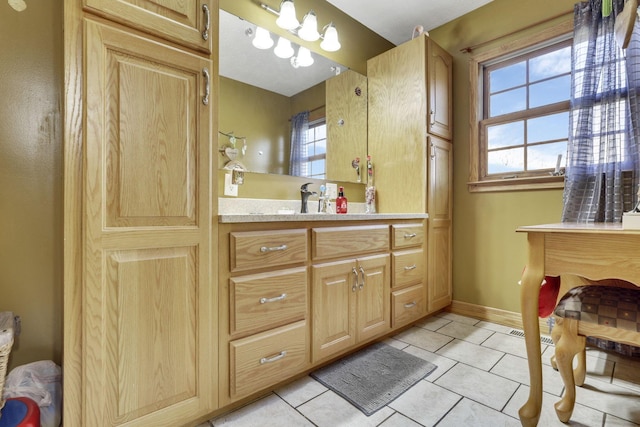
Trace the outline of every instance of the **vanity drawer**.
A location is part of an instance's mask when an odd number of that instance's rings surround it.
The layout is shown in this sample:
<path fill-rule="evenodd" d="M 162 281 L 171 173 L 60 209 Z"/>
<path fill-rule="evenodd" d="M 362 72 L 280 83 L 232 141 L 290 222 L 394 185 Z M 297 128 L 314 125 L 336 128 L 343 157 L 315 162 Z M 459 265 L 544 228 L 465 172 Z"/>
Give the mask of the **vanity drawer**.
<path fill-rule="evenodd" d="M 425 287 L 421 284 L 412 287 L 392 292 L 392 327 L 397 327 L 408 323 L 421 317 L 426 311 Z"/>
<path fill-rule="evenodd" d="M 304 370 L 307 366 L 307 343 L 306 334 L 307 326 L 305 320 L 293 324 L 238 340 L 232 341 L 230 345 L 230 394 L 232 398 L 243 396 L 277 383 Z"/>
<path fill-rule="evenodd" d="M 260 268 L 278 266 L 305 262 L 307 258 L 307 231 L 303 228 L 293 230 L 281 230 L 246 232 L 230 232 L 230 271 L 234 272 Z"/>
<path fill-rule="evenodd" d="M 230 320 L 230 335 L 255 333 L 299 320 L 305 319 L 307 307 L 307 271 L 305 267 L 231 278 L 229 294 Z"/>
<path fill-rule="evenodd" d="M 356 255 L 380 251 L 387 251 L 389 248 L 389 229 L 388 225 L 371 225 L 367 226 L 336 227 L 316 228 L 312 229 L 312 259 L 316 260 Z"/>
<path fill-rule="evenodd" d="M 395 224 L 391 226 L 392 232 L 391 231 L 392 241 L 392 249 L 395 249 L 413 246 L 418 246 L 423 244 L 425 239 L 425 226 L 421 223 L 417 223 L 413 224 Z"/>
<path fill-rule="evenodd" d="M 425 281 L 425 261 L 423 249 L 418 249 L 416 250 L 412 250 L 392 253 L 392 271 L 393 276 L 392 287 L 396 288 Z"/>

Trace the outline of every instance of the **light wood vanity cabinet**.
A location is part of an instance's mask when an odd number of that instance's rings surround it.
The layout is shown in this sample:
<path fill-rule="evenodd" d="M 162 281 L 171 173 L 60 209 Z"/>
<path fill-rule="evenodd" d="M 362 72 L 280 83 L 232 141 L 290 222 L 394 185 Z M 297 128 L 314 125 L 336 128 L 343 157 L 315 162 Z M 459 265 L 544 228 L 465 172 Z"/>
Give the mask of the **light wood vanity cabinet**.
<path fill-rule="evenodd" d="M 427 291 L 425 285 L 427 281 L 426 255 L 423 249 L 425 238 L 425 226 L 421 223 L 392 225 L 392 291 L 391 296 L 392 318 L 392 327 L 398 327 L 422 317 L 426 312 L 427 307 L 426 302 Z"/>
<path fill-rule="evenodd" d="M 313 361 L 317 362 L 364 341 L 390 331 L 389 291 L 390 287 L 389 228 L 386 224 L 385 225 L 365 226 L 318 228 L 312 229 L 312 267 L 313 347 L 312 351 Z M 372 252 L 385 252 L 375 255 L 365 255 Z M 333 257 L 335 261 L 323 262 Z"/>
<path fill-rule="evenodd" d="M 429 214 L 425 236 L 426 254 L 427 295 L 424 296 L 427 312 L 433 312 L 450 305 L 452 298 L 452 161 L 452 58 L 448 53 L 424 34 L 371 59 L 367 63 L 369 98 L 368 148 L 376 166 L 377 199 L 379 212 L 424 212 Z M 402 293 L 406 298 L 407 290 Z"/>
<path fill-rule="evenodd" d="M 394 327 L 404 326 L 426 315 L 425 262 L 426 226 L 422 218 L 410 220 L 276 222 L 220 223 L 219 256 L 219 348 L 220 408 L 251 399 L 258 392 L 268 390 L 294 376 L 311 370 L 366 343 L 391 333 Z"/>
<path fill-rule="evenodd" d="M 220 296 L 221 300 L 220 337 L 220 393 L 222 405 L 238 400 L 304 370 L 309 367 L 308 266 L 308 230 L 304 228 L 233 231 L 224 228 L 220 236 Z"/>
<path fill-rule="evenodd" d="M 65 197 L 64 424 L 71 426 L 188 426 L 217 409 L 217 265 L 217 223 L 210 219 L 217 217 L 216 175 L 211 173 L 211 150 L 215 145 L 217 107 L 215 54 L 210 47 L 217 43 L 217 0 L 204 0 L 211 12 L 211 38 L 200 43 L 171 31 L 192 21 L 192 35 L 200 32 L 202 15 L 195 17 L 203 2 L 194 0 L 154 2 L 150 1 L 65 0 Z"/>

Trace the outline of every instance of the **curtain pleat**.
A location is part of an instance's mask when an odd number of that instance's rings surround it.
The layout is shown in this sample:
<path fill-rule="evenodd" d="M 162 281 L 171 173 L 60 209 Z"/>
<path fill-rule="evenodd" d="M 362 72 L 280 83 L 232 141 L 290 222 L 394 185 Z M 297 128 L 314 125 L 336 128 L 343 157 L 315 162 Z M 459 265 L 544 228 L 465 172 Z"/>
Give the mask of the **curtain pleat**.
<path fill-rule="evenodd" d="M 289 174 L 293 176 L 307 176 L 306 166 L 307 164 L 305 160 L 308 156 L 306 152 L 308 131 L 309 127 L 309 111 L 304 111 L 293 116 L 291 120 L 291 149 Z"/>

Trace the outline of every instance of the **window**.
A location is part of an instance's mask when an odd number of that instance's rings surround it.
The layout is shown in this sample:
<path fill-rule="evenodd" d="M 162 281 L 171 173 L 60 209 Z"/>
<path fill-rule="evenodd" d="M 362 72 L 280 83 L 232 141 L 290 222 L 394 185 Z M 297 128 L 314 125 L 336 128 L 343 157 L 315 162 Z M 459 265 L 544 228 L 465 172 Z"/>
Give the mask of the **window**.
<path fill-rule="evenodd" d="M 571 91 L 571 54 L 570 23 L 565 23 L 542 35 L 530 38 L 523 42 L 515 42 L 478 56 L 471 61 L 471 81 L 479 90 L 471 92 L 471 105 L 477 107 L 471 113 L 471 157 L 469 191 L 492 191 L 537 188 L 561 188 L 563 184 L 562 169 L 565 165 L 569 128 L 569 102 Z"/>
<path fill-rule="evenodd" d="M 327 131 L 325 117 L 311 122 L 310 121 L 307 133 L 306 143 L 303 148 L 304 155 L 302 161 L 302 176 L 320 179 L 325 179 L 326 173 L 326 139 Z"/>

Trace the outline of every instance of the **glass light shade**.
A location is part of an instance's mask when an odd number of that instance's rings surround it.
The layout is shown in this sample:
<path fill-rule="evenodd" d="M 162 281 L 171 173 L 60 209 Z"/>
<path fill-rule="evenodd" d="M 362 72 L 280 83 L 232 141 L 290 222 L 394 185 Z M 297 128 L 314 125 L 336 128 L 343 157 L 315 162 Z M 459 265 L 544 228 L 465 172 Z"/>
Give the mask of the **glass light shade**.
<path fill-rule="evenodd" d="M 294 50 L 289 40 L 282 37 L 280 37 L 276 46 L 274 50 L 275 55 L 281 58 L 290 58 L 294 54 Z"/>
<path fill-rule="evenodd" d="M 331 52 L 339 50 L 341 48 L 341 44 L 339 43 L 337 30 L 331 22 L 326 29 L 324 35 L 323 39 L 320 46 L 323 50 Z"/>
<path fill-rule="evenodd" d="M 291 30 L 296 29 L 300 25 L 298 20 L 296 16 L 294 4 L 292 0 L 285 0 L 281 3 L 279 15 L 275 23 L 281 28 L 287 30 Z"/>
<path fill-rule="evenodd" d="M 274 42 L 270 35 L 269 31 L 261 27 L 256 28 L 255 36 L 252 42 L 253 46 L 259 49 L 268 49 L 273 46 Z"/>
<path fill-rule="evenodd" d="M 320 35 L 317 29 L 317 18 L 314 12 L 310 11 L 303 19 L 302 27 L 298 31 L 298 36 L 304 40 L 309 41 L 315 41 L 319 39 Z"/>
<path fill-rule="evenodd" d="M 296 58 L 297 65 L 300 67 L 306 67 L 311 66 L 314 62 L 314 60 L 311 54 L 310 50 L 304 47 L 300 47 L 298 51 L 298 54 Z"/>

